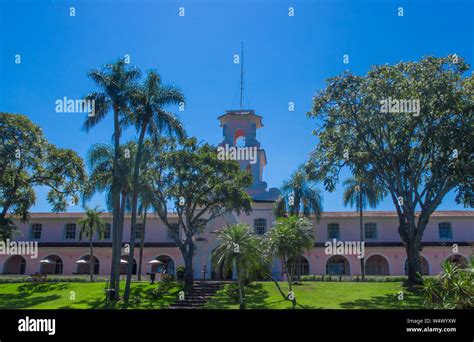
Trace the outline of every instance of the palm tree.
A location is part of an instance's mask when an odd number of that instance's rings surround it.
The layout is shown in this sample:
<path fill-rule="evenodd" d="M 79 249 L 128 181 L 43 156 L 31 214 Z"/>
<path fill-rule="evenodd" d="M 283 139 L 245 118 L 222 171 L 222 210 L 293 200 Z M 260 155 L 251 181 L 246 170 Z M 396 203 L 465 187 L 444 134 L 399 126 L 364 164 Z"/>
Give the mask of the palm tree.
<path fill-rule="evenodd" d="M 282 194 L 276 202 L 274 210 L 276 217 L 284 217 L 288 214 L 298 216 L 301 211 L 304 217 L 308 217 L 313 213 L 316 217 L 317 221 L 319 222 L 323 209 L 322 202 L 323 202 L 321 190 L 317 188 L 315 181 L 311 180 L 305 169 L 304 165 L 300 165 L 297 169 L 291 176 L 289 180 L 285 181 L 280 190 Z M 300 280 L 300 257 L 296 260 L 297 276 L 299 282 Z"/>
<path fill-rule="evenodd" d="M 323 210 L 322 205 L 322 198 L 321 191 L 316 186 L 315 182 L 309 178 L 303 166 L 299 166 L 295 172 L 291 175 L 290 179 L 285 181 L 280 189 L 282 194 L 275 204 L 275 213 L 277 217 L 284 217 L 288 211 L 290 215 L 298 215 L 302 211 L 303 216 L 307 217 L 314 213 L 319 222 Z"/>
<path fill-rule="evenodd" d="M 119 272 L 119 266 L 121 254 L 123 227 L 123 219 L 120 223 L 121 202 L 120 193 L 120 173 L 118 164 L 120 157 L 119 147 L 122 128 L 120 115 L 126 116 L 129 111 L 129 105 L 130 97 L 134 87 L 134 82 L 140 75 L 140 70 L 128 66 L 124 59 L 120 59 L 111 64 L 107 64 L 101 69 L 95 69 L 90 71 L 88 75 L 103 91 L 89 93 L 85 98 L 86 101 L 94 101 L 94 106 L 95 112 L 88 116 L 84 124 L 84 128 L 88 131 L 102 120 L 111 110 L 113 113 L 114 131 L 113 136 L 114 143 L 113 172 L 113 177 L 111 193 L 112 199 L 113 224 L 112 259 L 110 279 L 111 288 L 116 290 L 110 292 L 111 299 L 117 300 L 119 296 L 120 277 Z"/>
<path fill-rule="evenodd" d="M 343 195 L 343 201 L 345 206 L 355 207 L 359 211 L 360 225 L 360 239 L 362 243 L 364 240 L 364 235 L 363 212 L 368 205 L 372 208 L 376 208 L 385 196 L 385 192 L 381 186 L 374 181 L 373 177 L 368 177 L 356 176 L 345 180 L 343 183 L 345 189 Z M 365 279 L 365 263 L 364 258 L 360 258 L 362 277 L 363 282 Z"/>
<path fill-rule="evenodd" d="M 89 149 L 87 159 L 91 171 L 84 193 L 84 201 L 89 200 L 95 192 L 105 192 L 107 206 L 110 210 L 113 206 L 113 197 L 112 193 L 113 185 L 113 160 L 115 153 L 112 145 L 104 144 L 95 144 Z M 124 217 L 127 205 L 130 201 L 131 184 L 132 180 L 131 177 L 133 169 L 133 157 L 136 152 L 136 143 L 131 141 L 119 146 L 119 152 L 120 158 L 118 162 L 120 201 L 118 218 L 120 222 L 120 248 L 122 245 L 122 237 Z M 113 286 L 114 282 L 111 279 L 110 286 Z"/>
<path fill-rule="evenodd" d="M 286 274 L 286 278 L 288 283 L 290 294 L 293 290 L 294 272 L 296 268 L 297 261 L 304 252 L 308 252 L 314 245 L 315 240 L 313 228 L 311 223 L 307 218 L 295 216 L 285 217 L 287 218 L 278 218 L 273 227 L 268 233 L 268 243 L 270 252 L 280 260 L 283 274 Z M 291 300 L 295 309 L 296 304 L 296 298 L 290 299 L 288 295 L 283 297 L 288 300 Z M 290 268 L 287 264 L 291 261 Z"/>
<path fill-rule="evenodd" d="M 171 104 L 178 104 L 184 102 L 184 95 L 176 87 L 162 84 L 160 76 L 155 71 L 149 71 L 142 85 L 136 88 L 132 97 L 133 115 L 129 116 L 126 123 L 133 124 L 139 133 L 135 161 L 133 178 L 131 210 L 131 232 L 130 255 L 134 255 L 137 214 L 138 209 L 139 187 L 140 170 L 142 166 L 142 159 L 145 134 L 149 135 L 154 143 L 158 144 L 158 140 L 164 132 L 169 136 L 176 136 L 181 139 L 185 136 L 185 131 L 180 121 L 171 113 L 164 110 L 164 107 Z M 132 269 L 133 265 L 129 264 L 127 268 L 127 277 L 125 289 L 124 299 L 127 303 L 129 297 L 131 284 Z"/>
<path fill-rule="evenodd" d="M 93 282 L 94 266 L 93 239 L 94 234 L 97 233 L 100 240 L 103 239 L 103 234 L 105 226 L 105 223 L 100 216 L 101 212 L 99 210 L 97 206 L 93 209 L 89 208 L 86 209 L 85 217 L 78 220 L 78 226 L 80 227 L 79 236 L 79 243 L 82 239 L 83 235 L 89 239 L 90 249 L 89 267 L 90 269 L 90 281 Z"/>
<path fill-rule="evenodd" d="M 213 260 L 212 264 L 217 268 L 221 267 L 225 273 L 232 271 L 235 267 L 239 292 L 239 305 L 240 309 L 245 309 L 244 281 L 249 279 L 254 275 L 261 265 L 261 254 L 259 248 L 260 241 L 252 232 L 250 226 L 240 223 L 234 225 L 228 226 L 224 228 L 217 233 L 217 238 L 219 242 L 218 247 L 213 252 L 212 256 Z"/>

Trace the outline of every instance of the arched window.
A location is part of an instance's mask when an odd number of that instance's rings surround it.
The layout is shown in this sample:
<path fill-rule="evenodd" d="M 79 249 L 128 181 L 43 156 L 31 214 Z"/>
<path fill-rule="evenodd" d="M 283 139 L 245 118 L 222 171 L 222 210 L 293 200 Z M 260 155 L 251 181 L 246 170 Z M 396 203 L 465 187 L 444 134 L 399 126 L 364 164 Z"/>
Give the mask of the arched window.
<path fill-rule="evenodd" d="M 303 256 L 299 256 L 296 260 L 292 258 L 289 259 L 287 263 L 287 269 L 289 274 L 293 274 L 294 276 L 298 277 L 302 275 L 309 275 L 310 271 L 309 270 L 309 263 L 307 259 Z M 294 270 L 291 268 L 295 267 L 295 269 Z"/>
<path fill-rule="evenodd" d="M 40 273 L 45 274 L 53 274 L 58 275 L 62 274 L 63 270 L 63 262 L 61 258 L 59 256 L 55 255 L 50 255 L 40 261 Z"/>
<path fill-rule="evenodd" d="M 420 260 L 422 268 L 422 275 L 429 275 L 429 266 L 427 261 L 424 257 L 420 255 Z M 404 269 L 405 267 L 405 273 L 407 276 L 408 272 L 408 259 L 406 259 Z"/>
<path fill-rule="evenodd" d="M 255 233 L 261 235 L 266 233 L 267 227 L 267 220 L 264 218 L 257 218 L 255 219 L 254 220 L 254 229 Z"/>
<path fill-rule="evenodd" d="M 26 261 L 24 257 L 20 255 L 13 255 L 6 260 L 4 265 L 3 274 L 21 274 L 19 275 L 25 274 L 26 268 Z"/>
<path fill-rule="evenodd" d="M 366 260 L 365 265 L 365 273 L 368 275 L 389 275 L 389 266 L 388 262 L 383 256 L 377 255 L 372 255 Z"/>
<path fill-rule="evenodd" d="M 459 266 L 460 268 L 464 268 L 467 266 L 468 262 L 468 261 L 464 256 L 456 254 L 454 254 L 450 256 L 446 259 L 448 260 Z"/>
<path fill-rule="evenodd" d="M 87 255 L 76 261 L 77 267 L 76 274 L 90 274 L 90 255 Z M 96 256 L 94 256 L 92 260 L 93 270 L 93 274 L 97 275 L 98 274 L 99 274 L 100 267 L 100 263 Z"/>
<path fill-rule="evenodd" d="M 333 257 L 329 258 L 326 264 L 326 274 L 337 275 L 350 275 L 350 268 L 348 260 L 345 257 L 341 256 L 331 256 Z"/>
<path fill-rule="evenodd" d="M 244 147 L 246 142 L 245 139 L 245 132 L 241 129 L 237 129 L 234 134 L 234 146 L 240 147 Z"/>
<path fill-rule="evenodd" d="M 125 274 L 127 273 L 128 263 L 129 265 L 130 259 L 131 259 L 129 255 L 124 255 L 121 257 L 120 264 L 120 274 L 124 275 Z M 133 259 L 132 274 L 136 275 L 137 273 L 137 263 L 134 257 Z"/>

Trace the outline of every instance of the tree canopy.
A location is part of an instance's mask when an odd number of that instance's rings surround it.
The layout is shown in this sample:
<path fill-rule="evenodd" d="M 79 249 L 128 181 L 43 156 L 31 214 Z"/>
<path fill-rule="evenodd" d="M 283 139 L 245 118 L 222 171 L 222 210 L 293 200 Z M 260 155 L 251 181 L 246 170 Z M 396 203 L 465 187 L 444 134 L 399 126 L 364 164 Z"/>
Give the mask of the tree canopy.
<path fill-rule="evenodd" d="M 18 114 L 0 113 L 0 134 L 1 138 L 0 153 L 2 157 L 0 161 L 0 239 L 10 238 L 14 229 L 10 216 L 18 216 L 23 222 L 29 218 L 29 209 L 34 205 L 36 198 L 34 186 L 45 186 L 49 188 L 47 199 L 51 205 L 53 212 L 65 211 L 70 204 L 76 204 L 78 200 L 78 195 L 86 178 L 83 161 L 77 153 L 70 149 L 58 148 L 47 141 L 40 127 L 31 122 L 25 115 Z"/>

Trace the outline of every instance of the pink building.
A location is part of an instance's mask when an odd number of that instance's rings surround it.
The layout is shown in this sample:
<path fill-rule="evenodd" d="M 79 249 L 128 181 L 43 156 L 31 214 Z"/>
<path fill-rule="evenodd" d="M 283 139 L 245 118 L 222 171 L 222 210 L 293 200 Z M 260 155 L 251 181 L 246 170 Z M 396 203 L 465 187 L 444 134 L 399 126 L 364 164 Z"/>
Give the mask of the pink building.
<path fill-rule="evenodd" d="M 38 254 L 36 258 L 29 255 L 0 255 L 0 274 L 33 274 L 37 272 L 68 275 L 88 273 L 89 245 L 88 241 L 78 241 L 78 229 L 76 223 L 83 213 L 34 213 L 29 223 L 17 223 L 22 234 L 16 241 L 38 241 Z M 463 264 L 473 254 L 474 230 L 474 211 L 438 211 L 433 214 L 424 235 L 421 252 L 423 268 L 426 274 L 437 274 L 440 270 L 440 263 L 447 258 L 453 258 Z M 359 220 L 356 212 L 325 212 L 318 224 L 314 219 L 315 235 L 315 246 L 309 253 L 302 256 L 301 274 L 334 274 L 355 275 L 361 273 L 360 264 L 357 253 L 340 255 L 326 254 L 325 242 L 334 240 L 355 242 L 359 237 Z M 405 275 L 406 254 L 397 231 L 398 220 L 395 212 L 378 212 L 374 211 L 365 213 L 365 261 L 367 274 L 379 275 Z M 202 266 L 206 265 L 208 271 L 207 278 L 219 279 L 223 276 L 217 269 L 214 273 L 211 263 L 211 253 L 217 244 L 215 231 L 227 224 L 239 221 L 253 226 L 256 234 L 263 234 L 270 228 L 274 220 L 271 202 L 255 202 L 252 214 L 237 216 L 230 215 L 217 219 L 209 224 L 196 242 L 197 248 L 194 261 L 196 278 L 202 278 Z M 184 264 L 181 255 L 167 229 L 157 216 L 150 216 L 146 226 L 142 273 L 157 271 L 157 267 L 166 267 L 168 273 L 175 273 L 176 267 Z M 110 272 L 111 245 L 110 231 L 103 240 L 94 239 L 95 273 L 107 276 Z M 130 222 L 128 218 L 125 223 L 124 248 L 130 237 Z M 275 263 L 273 272 L 276 277 L 280 276 L 280 265 Z M 155 266 L 151 260 L 161 260 L 165 266 Z M 110 215 L 104 214 L 109 229 L 111 221 Z M 129 257 L 125 251 L 121 260 L 128 261 Z M 135 251 L 134 263 L 138 262 L 138 250 Z M 121 270 L 125 272 L 125 261 Z"/>
<path fill-rule="evenodd" d="M 318 223 L 314 218 L 315 245 L 310 252 L 300 257 L 300 274 L 333 274 L 354 275 L 361 274 L 360 257 L 362 251 L 365 258 L 366 273 L 372 275 L 404 275 L 406 271 L 406 253 L 398 233 L 398 219 L 395 212 L 379 212 L 365 212 L 364 220 L 365 248 L 361 250 L 331 250 L 329 254 L 325 244 L 336 241 L 345 242 L 346 246 L 356 245 L 359 238 L 359 218 L 357 212 L 325 212 Z M 215 232 L 226 225 L 241 222 L 249 224 L 257 234 L 262 235 L 270 229 L 274 221 L 273 205 L 279 194 L 276 188 L 267 189 L 267 185 L 262 178 L 262 171 L 267 162 L 265 153 L 256 138 L 256 130 L 263 127 L 262 118 L 250 110 L 232 110 L 219 117 L 223 131 L 223 141 L 220 146 L 255 148 L 256 159 L 239 160 L 242 169 L 253 174 L 253 185 L 247 190 L 254 200 L 253 211 L 248 215 L 227 215 L 210 222 L 196 241 L 197 248 L 194 258 L 195 278 L 221 279 L 232 275 L 224 275 L 211 264 L 211 255 L 217 244 Z M 0 254 L 0 274 L 22 274 L 47 273 L 68 275 L 89 273 L 89 241 L 78 241 L 79 232 L 76 223 L 83 213 L 33 213 L 28 223 L 15 222 L 22 234 L 15 240 L 20 241 L 38 242 L 38 256 L 14 254 Z M 421 251 L 423 271 L 426 275 L 439 273 L 441 262 L 449 257 L 460 263 L 465 263 L 473 253 L 474 235 L 474 211 L 437 211 L 432 216 L 424 234 Z M 145 231 L 142 273 L 161 271 L 174 274 L 177 267 L 184 264 L 181 254 L 168 230 L 157 216 L 149 215 Z M 110 274 L 111 256 L 111 216 L 104 213 L 104 218 L 108 223 L 104 240 L 94 239 L 94 272 L 104 276 Z M 125 244 L 130 240 L 130 219 L 126 218 L 123 245 L 122 270 L 124 274 L 127 263 L 131 261 Z M 281 278 L 281 266 L 276 261 L 272 270 L 274 277 Z M 139 251 L 136 247 L 133 259 L 135 265 L 138 261 Z M 137 243 L 142 233 L 140 228 L 137 233 Z"/>

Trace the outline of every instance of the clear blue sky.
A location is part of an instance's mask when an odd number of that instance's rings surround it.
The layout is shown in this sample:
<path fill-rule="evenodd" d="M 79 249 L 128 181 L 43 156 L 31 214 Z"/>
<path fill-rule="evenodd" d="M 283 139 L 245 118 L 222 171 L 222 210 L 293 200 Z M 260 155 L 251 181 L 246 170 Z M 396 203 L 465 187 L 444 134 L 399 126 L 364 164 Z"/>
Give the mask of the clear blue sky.
<path fill-rule="evenodd" d="M 358 74 L 365 74 L 372 64 L 396 63 L 401 60 L 417 60 L 426 55 L 444 56 L 455 52 L 473 63 L 474 9 L 473 1 L 466 0 L 426 1 L 407 0 L 347 1 L 328 0 L 320 1 L 175 1 L 59 1 L 22 1 L 0 0 L 0 111 L 25 114 L 42 127 L 47 138 L 56 145 L 74 149 L 83 157 L 91 145 L 98 142 L 110 142 L 113 127 L 110 117 L 89 133 L 80 130 L 84 117 L 79 114 L 55 114 L 55 100 L 63 98 L 81 98 L 90 91 L 97 90 L 94 84 L 86 75 L 88 70 L 127 54 L 131 55 L 131 63 L 145 70 L 155 67 L 166 82 L 177 84 L 187 96 L 187 110 L 178 113 L 190 135 L 214 144 L 220 142 L 222 133 L 217 117 L 238 105 L 239 66 L 233 63 L 233 55 L 239 53 L 241 40 L 245 45 L 245 64 L 246 104 L 263 116 L 264 125 L 258 136 L 267 155 L 268 163 L 264 176 L 270 187 L 278 187 L 297 165 L 305 161 L 316 142 L 311 132 L 315 122 L 306 117 L 314 91 L 324 87 L 326 79 L 348 69 Z M 324 194 L 325 211 L 343 210 L 340 187 L 337 192 Z M 44 190 L 40 190 L 34 211 L 49 211 Z M 453 194 L 449 194 L 439 209 L 462 209 L 455 205 Z M 380 206 L 379 210 L 393 210 L 393 204 L 387 200 Z M 341 62 L 344 54 L 349 54 L 350 62 L 347 66 Z M 288 101 L 295 102 L 295 112 L 288 112 Z M 14 64 L 15 54 L 21 54 L 21 65 Z M 75 6 L 76 17 L 69 16 L 69 6 Z M 288 17 L 289 6 L 294 7 L 295 17 Z M 179 7 L 185 7 L 185 17 L 178 16 Z M 396 15 L 400 5 L 404 11 L 403 18 Z M 93 202 L 102 203 L 102 197 L 96 197 Z M 70 211 L 79 211 L 80 207 L 71 207 Z M 127 132 L 128 137 L 134 136 L 134 132 Z"/>

